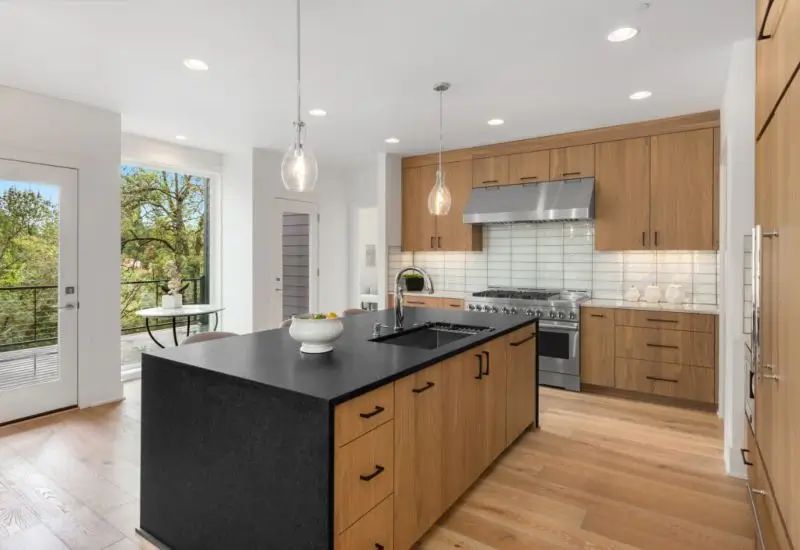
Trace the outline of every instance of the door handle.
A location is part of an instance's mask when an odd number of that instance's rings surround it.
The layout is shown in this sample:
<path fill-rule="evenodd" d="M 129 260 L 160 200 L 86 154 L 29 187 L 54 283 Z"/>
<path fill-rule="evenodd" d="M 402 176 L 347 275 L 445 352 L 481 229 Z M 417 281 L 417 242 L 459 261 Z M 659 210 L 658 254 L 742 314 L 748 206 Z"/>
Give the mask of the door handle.
<path fill-rule="evenodd" d="M 670 379 L 658 377 L 650 376 L 646 376 L 646 379 L 653 381 L 657 381 L 673 383 L 678 383 L 678 380 L 674 379 Z"/>
<path fill-rule="evenodd" d="M 572 176 L 579 175 L 582 173 L 579 171 L 575 171 L 571 172 L 564 172 L 563 171 L 562 176 Z"/>
<path fill-rule="evenodd" d="M 652 343 L 646 343 L 647 348 L 648 347 L 660 348 L 669 349 L 679 349 L 679 346 L 672 345 L 668 345 Z"/>
<path fill-rule="evenodd" d="M 743 463 L 747 466 L 753 466 L 754 464 L 747 459 L 747 455 L 749 454 L 749 449 L 741 448 L 740 449 L 741 455 Z"/>
<path fill-rule="evenodd" d="M 68 303 L 61 306 L 55 306 L 54 305 L 55 309 L 62 310 L 72 310 L 77 309 L 77 305 L 74 303 Z"/>

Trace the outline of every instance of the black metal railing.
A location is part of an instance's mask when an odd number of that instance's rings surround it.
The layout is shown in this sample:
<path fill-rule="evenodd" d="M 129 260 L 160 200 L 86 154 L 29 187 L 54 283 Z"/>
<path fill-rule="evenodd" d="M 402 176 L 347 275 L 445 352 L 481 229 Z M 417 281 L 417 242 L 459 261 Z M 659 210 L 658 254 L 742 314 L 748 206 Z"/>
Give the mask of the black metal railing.
<path fill-rule="evenodd" d="M 58 285 L 39 285 L 35 286 L 0 287 L 0 352 L 56 344 L 58 337 Z M 141 318 L 136 315 L 137 310 L 159 306 L 163 294 L 162 285 L 166 284 L 168 280 L 145 280 L 143 281 L 121 281 L 121 318 L 123 335 L 145 331 L 145 326 Z M 182 280 L 187 286 L 183 293 L 183 300 L 185 304 L 205 303 L 207 293 L 205 276 Z M 150 322 L 153 330 L 161 325 L 171 326 L 171 321 L 167 319 Z M 194 321 L 203 324 L 209 323 L 205 317 Z"/>

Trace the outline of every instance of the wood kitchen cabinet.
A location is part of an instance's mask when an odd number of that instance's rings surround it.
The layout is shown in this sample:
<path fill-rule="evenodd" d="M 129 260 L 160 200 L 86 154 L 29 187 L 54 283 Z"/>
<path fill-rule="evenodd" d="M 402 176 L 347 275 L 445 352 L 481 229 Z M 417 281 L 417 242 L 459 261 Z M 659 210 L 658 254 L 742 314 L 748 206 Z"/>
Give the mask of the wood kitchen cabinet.
<path fill-rule="evenodd" d="M 426 166 L 422 167 L 403 169 L 402 194 L 402 231 L 401 242 L 403 251 L 427 251 L 436 249 L 436 217 L 429 213 L 427 204 L 428 196 L 435 182 L 435 166 Z"/>
<path fill-rule="evenodd" d="M 651 137 L 650 188 L 650 225 L 652 237 L 652 248 L 659 250 L 712 250 L 714 246 L 713 238 L 714 150 L 714 131 L 710 128 L 701 130 L 660 135 Z"/>
<path fill-rule="evenodd" d="M 584 307 L 581 311 L 581 324 L 582 330 L 580 346 L 581 372 L 580 376 L 582 384 L 587 384 L 608 387 L 614 387 L 614 378 L 615 370 L 614 366 L 615 356 L 614 350 L 615 338 L 615 330 L 614 311 L 606 308 Z"/>
<path fill-rule="evenodd" d="M 507 362 L 506 445 L 509 445 L 536 421 L 537 397 L 536 328 L 532 326 L 520 330 L 513 333 L 506 338 L 507 346 Z"/>
<path fill-rule="evenodd" d="M 431 165 L 404 169 L 402 185 L 402 230 L 401 243 L 403 251 L 429 251 L 436 250 L 459 251 L 481 251 L 483 246 L 482 227 L 463 223 L 462 215 L 467 204 L 472 187 L 472 160 L 448 163 L 444 165 L 445 182 L 451 193 L 452 204 L 450 212 L 443 216 L 430 215 L 428 208 L 428 196 L 436 181 L 437 165 Z"/>
<path fill-rule="evenodd" d="M 550 181 L 569 179 L 575 179 L 591 177 L 595 176 L 595 145 L 591 144 L 555 149 L 550 151 Z"/>
<path fill-rule="evenodd" d="M 450 191 L 452 202 L 450 212 L 444 216 L 439 216 L 436 220 L 437 227 L 435 244 L 437 250 L 456 251 L 481 251 L 483 244 L 482 226 L 464 223 L 462 217 L 472 191 L 473 161 L 461 161 L 444 164 L 445 182 Z"/>
<path fill-rule="evenodd" d="M 596 146 L 595 221 L 595 250 L 645 250 L 651 248 L 650 216 L 650 138 L 645 137 L 601 143 Z"/>
<path fill-rule="evenodd" d="M 507 338 L 498 338 L 485 345 L 481 351 L 484 356 L 483 363 L 483 417 L 482 421 L 484 449 L 481 471 L 485 470 L 502 452 L 506 447 L 507 438 L 506 429 L 507 401 Z"/>
<path fill-rule="evenodd" d="M 443 393 L 442 364 L 438 364 L 399 380 L 395 385 L 395 398 L 394 421 L 395 429 L 394 526 L 395 548 L 408 549 L 431 527 L 444 511 L 442 484 L 443 468 Z"/>
<path fill-rule="evenodd" d="M 550 180 L 550 151 L 545 150 L 527 153 L 513 154 L 508 157 L 509 173 L 509 184 L 516 184 L 546 182 Z"/>
<path fill-rule="evenodd" d="M 489 187 L 509 184 L 509 157 L 506 155 L 473 159 L 473 187 Z"/>
<path fill-rule="evenodd" d="M 483 356 L 481 348 L 475 348 L 445 361 L 442 366 L 444 391 L 443 426 L 443 501 L 445 509 L 450 507 L 472 484 L 484 469 L 484 411 L 485 393 L 483 379 Z"/>

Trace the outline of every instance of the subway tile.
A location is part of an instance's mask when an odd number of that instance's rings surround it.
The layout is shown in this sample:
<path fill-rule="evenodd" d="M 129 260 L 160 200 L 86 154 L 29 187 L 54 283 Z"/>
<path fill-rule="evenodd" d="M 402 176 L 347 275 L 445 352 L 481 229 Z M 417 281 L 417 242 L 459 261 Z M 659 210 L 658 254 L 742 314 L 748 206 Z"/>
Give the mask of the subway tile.
<path fill-rule="evenodd" d="M 664 264 L 658 264 L 657 269 L 658 273 L 662 274 L 668 274 L 672 273 L 677 274 L 689 274 L 693 273 L 693 263 L 666 263 Z"/>
<path fill-rule="evenodd" d="M 702 274 L 694 273 L 693 276 L 693 280 L 695 284 L 717 284 L 717 274 Z"/>
<path fill-rule="evenodd" d="M 622 282 L 602 281 L 594 280 L 593 285 L 594 290 L 611 290 L 622 291 L 623 288 L 625 288 Z"/>
<path fill-rule="evenodd" d="M 593 269 L 594 273 L 604 272 L 605 273 L 623 273 L 623 264 L 608 263 L 610 264 L 597 263 L 593 263 Z"/>
<path fill-rule="evenodd" d="M 686 286 L 691 287 L 693 283 L 693 275 L 689 273 L 667 273 L 659 272 L 657 276 L 659 284 L 680 284 Z M 716 290 L 716 285 L 706 285 L 712 287 Z"/>
<path fill-rule="evenodd" d="M 620 252 L 594 252 L 593 256 L 595 263 L 624 263 L 624 253 Z"/>
<path fill-rule="evenodd" d="M 621 300 L 623 297 L 623 291 L 601 290 L 598 291 L 593 291 L 593 297 L 599 299 Z"/>

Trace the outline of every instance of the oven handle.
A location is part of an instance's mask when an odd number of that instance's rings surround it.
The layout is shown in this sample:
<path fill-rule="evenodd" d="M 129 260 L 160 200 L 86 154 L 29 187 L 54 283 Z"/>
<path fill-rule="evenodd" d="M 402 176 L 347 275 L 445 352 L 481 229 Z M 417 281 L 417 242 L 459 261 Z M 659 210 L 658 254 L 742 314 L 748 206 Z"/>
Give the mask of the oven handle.
<path fill-rule="evenodd" d="M 556 330 L 566 332 L 578 332 L 580 329 L 579 324 L 575 323 L 562 323 L 549 321 L 545 322 L 540 321 L 539 325 L 540 329 L 545 330 Z"/>

